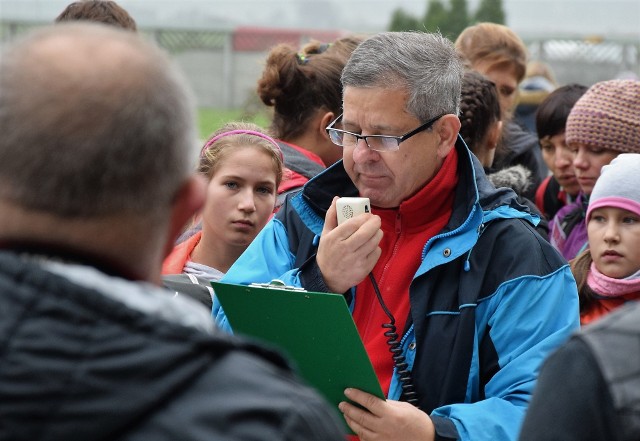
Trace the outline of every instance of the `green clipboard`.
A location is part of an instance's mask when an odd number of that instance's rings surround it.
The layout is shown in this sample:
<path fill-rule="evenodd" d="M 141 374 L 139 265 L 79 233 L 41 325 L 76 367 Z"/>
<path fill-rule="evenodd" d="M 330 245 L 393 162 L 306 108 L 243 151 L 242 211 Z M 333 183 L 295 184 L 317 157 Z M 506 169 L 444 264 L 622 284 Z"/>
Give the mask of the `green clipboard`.
<path fill-rule="evenodd" d="M 293 363 L 301 377 L 310 385 L 316 389 L 334 406 L 345 400 L 344 389 L 350 387 L 359 389 L 383 399 L 386 399 L 343 296 L 331 293 L 308 292 L 301 289 L 269 284 L 238 285 L 212 282 L 215 294 L 223 308 L 230 325 L 236 334 L 244 334 L 276 346 L 286 354 Z"/>

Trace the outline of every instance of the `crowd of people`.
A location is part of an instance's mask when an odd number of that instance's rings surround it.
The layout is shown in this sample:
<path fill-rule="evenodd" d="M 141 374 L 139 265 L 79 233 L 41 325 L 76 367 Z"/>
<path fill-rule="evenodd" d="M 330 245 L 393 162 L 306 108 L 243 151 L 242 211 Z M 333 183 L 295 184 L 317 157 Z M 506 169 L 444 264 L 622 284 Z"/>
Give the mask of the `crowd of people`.
<path fill-rule="evenodd" d="M 4 343 L 0 366 L 0 439 L 28 440 L 37 438 L 239 440 L 587 440 L 640 439 L 640 353 L 640 80 L 611 78 L 591 85 L 558 84 L 547 66 L 530 61 L 523 41 L 507 26 L 490 23 L 471 25 L 453 42 L 435 32 L 383 32 L 369 36 L 351 35 L 329 42 L 312 41 L 299 47 L 279 43 L 269 53 L 255 92 L 273 114 L 269 128 L 231 120 L 198 144 L 195 128 L 195 102 L 185 78 L 166 53 L 137 32 L 136 21 L 114 1 L 84 0 L 70 4 L 52 23 L 8 44 L 0 56 L 0 336 Z M 386 399 L 346 385 L 344 400 L 336 409 L 298 376 L 294 361 L 276 349 L 234 333 L 210 282 L 245 285 L 275 281 L 303 290 L 343 294 Z M 367 197 L 372 210 L 337 224 L 338 197 Z"/>

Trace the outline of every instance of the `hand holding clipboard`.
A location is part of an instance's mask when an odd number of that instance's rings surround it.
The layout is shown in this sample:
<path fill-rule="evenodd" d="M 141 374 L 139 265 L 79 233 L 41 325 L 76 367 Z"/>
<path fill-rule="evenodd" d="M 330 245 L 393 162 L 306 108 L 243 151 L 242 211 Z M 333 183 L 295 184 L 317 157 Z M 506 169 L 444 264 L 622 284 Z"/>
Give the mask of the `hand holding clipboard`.
<path fill-rule="evenodd" d="M 276 347 L 283 351 L 293 363 L 301 377 L 310 385 L 315 388 L 337 409 L 338 404 L 346 399 L 344 391 L 347 387 L 359 389 L 385 399 L 380 385 L 343 296 L 339 294 L 308 292 L 301 289 L 268 284 L 258 284 L 250 286 L 212 282 L 215 293 L 235 333 L 249 336 Z"/>

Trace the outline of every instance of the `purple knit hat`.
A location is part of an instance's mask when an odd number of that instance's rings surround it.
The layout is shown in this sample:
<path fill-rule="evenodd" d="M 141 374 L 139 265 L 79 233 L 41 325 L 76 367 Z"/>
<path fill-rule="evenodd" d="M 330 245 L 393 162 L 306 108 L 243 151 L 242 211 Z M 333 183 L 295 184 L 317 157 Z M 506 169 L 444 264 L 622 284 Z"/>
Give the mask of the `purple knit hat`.
<path fill-rule="evenodd" d="M 595 146 L 620 152 L 640 153 L 640 81 L 634 80 L 610 80 L 597 83 L 590 87 L 587 91 L 576 103 L 572 109 L 566 123 L 566 140 L 567 144 L 578 143 Z"/>

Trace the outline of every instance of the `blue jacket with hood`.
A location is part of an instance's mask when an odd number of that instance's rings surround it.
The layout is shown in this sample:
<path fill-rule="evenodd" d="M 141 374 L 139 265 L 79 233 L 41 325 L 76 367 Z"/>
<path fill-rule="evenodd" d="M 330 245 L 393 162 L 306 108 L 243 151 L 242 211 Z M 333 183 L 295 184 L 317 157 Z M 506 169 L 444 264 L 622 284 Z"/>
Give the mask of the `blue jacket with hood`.
<path fill-rule="evenodd" d="M 516 202 L 516 195 L 509 189 L 492 187 L 479 164 L 459 137 L 456 147 L 459 159 L 457 184 L 453 211 L 447 226 L 424 245 L 421 264 L 410 286 L 410 312 L 401 342 L 410 369 L 420 408 L 430 414 L 436 429 L 436 440 L 456 439 L 477 441 L 515 440 L 531 396 L 541 362 L 579 326 L 578 299 L 575 282 L 567 264 L 557 252 L 535 232 L 536 218 Z M 325 215 L 334 195 L 358 197 L 358 192 L 339 162 L 306 184 L 302 191 L 288 198 L 280 210 L 223 278 L 222 282 L 242 284 L 280 279 L 287 284 L 315 291 L 327 290 L 315 260 L 315 254 Z M 395 371 L 387 398 L 397 400 L 402 398 L 402 386 Z M 213 316 L 222 328 L 231 330 L 219 302 L 214 301 Z M 353 287 L 346 295 L 351 307 L 359 300 Z"/>

